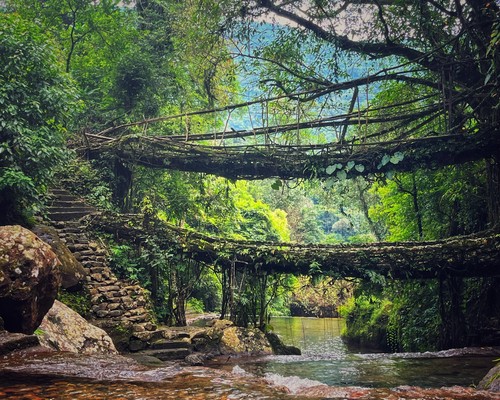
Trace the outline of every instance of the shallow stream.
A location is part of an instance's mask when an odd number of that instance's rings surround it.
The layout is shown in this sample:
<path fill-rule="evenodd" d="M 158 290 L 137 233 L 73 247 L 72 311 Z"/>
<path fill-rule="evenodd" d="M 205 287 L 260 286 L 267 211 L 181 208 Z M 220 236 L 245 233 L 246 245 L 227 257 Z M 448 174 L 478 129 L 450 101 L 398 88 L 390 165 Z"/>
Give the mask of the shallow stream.
<path fill-rule="evenodd" d="M 500 399 L 500 394 L 477 391 L 467 386 L 478 382 L 498 356 L 476 356 L 444 357 L 454 354 L 464 354 L 468 351 L 429 354 L 421 353 L 397 356 L 386 354 L 358 354 L 347 351 L 338 336 L 342 324 L 342 320 L 286 319 L 272 320 L 277 331 L 281 333 L 286 342 L 303 348 L 303 356 L 247 358 L 221 358 L 210 367 L 195 367 L 181 366 L 177 363 L 167 364 L 161 368 L 148 368 L 122 356 L 87 356 L 65 353 L 49 352 L 40 348 L 27 350 L 0 357 L 0 398 L 33 400 L 48 399 L 94 400 L 107 399 L 119 400 L 188 399 L 309 399 L 313 398 L 344 399 L 410 399 L 437 400 Z M 439 388 L 458 384 L 462 386 Z"/>
<path fill-rule="evenodd" d="M 297 346 L 303 351 L 301 356 L 266 357 L 239 365 L 246 371 L 259 376 L 280 375 L 286 377 L 294 376 L 310 379 L 334 386 L 393 387 L 403 385 L 409 385 L 435 388 L 445 386 L 476 386 L 494 364 L 493 360 L 500 357 L 489 352 L 478 349 L 463 349 L 428 353 L 362 353 L 358 350 L 349 350 L 339 337 L 345 322 L 341 319 L 327 318 L 293 318 L 274 318 L 270 323 L 286 344 Z"/>

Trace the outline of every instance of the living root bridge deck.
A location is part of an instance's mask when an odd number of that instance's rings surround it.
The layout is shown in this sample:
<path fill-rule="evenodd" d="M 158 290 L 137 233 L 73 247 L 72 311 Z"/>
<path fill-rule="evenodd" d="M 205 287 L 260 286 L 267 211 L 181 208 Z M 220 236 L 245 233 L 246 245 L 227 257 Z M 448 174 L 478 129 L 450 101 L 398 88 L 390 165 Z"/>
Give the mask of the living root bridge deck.
<path fill-rule="evenodd" d="M 428 279 L 453 276 L 462 277 L 477 277 L 500 276 L 500 232 L 490 231 L 475 235 L 455 237 L 439 241 L 359 244 L 347 245 L 305 245 L 290 243 L 278 243 L 230 240 L 208 236 L 160 222 L 146 223 L 141 215 L 118 215 L 102 214 L 93 216 L 88 222 L 92 227 L 130 240 L 141 241 L 148 235 L 155 235 L 163 244 L 165 249 L 174 249 L 195 260 L 208 263 L 216 263 L 226 267 L 234 264 L 236 268 L 251 268 L 270 273 L 284 273 L 310 275 L 323 274 L 338 277 L 370 278 L 375 274 L 394 279 Z"/>

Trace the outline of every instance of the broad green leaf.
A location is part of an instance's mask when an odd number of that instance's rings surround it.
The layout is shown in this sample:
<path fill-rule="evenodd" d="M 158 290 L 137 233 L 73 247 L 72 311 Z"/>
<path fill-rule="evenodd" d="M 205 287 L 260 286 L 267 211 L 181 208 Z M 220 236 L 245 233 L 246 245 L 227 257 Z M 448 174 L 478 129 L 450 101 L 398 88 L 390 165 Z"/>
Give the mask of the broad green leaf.
<path fill-rule="evenodd" d="M 382 159 L 381 161 L 381 165 L 384 166 L 390 162 L 390 156 L 387 154 L 385 154 Z"/>
<path fill-rule="evenodd" d="M 359 172 L 360 172 L 360 173 L 364 171 L 365 169 L 364 165 L 360 164 L 356 164 L 358 165 L 355 165 L 355 169 Z"/>
<path fill-rule="evenodd" d="M 335 179 L 333 178 L 328 178 L 329 179 L 325 180 L 325 183 L 324 184 L 326 189 L 331 189 L 333 186 L 335 182 Z"/>
<path fill-rule="evenodd" d="M 337 171 L 336 175 L 339 180 L 345 180 L 347 177 L 347 172 L 344 170 L 339 170 L 341 171 Z"/>
<path fill-rule="evenodd" d="M 272 189 L 275 190 L 279 190 L 282 186 L 283 185 L 281 181 L 282 180 L 276 180 L 271 186 Z"/>
<path fill-rule="evenodd" d="M 390 158 L 390 162 L 393 164 L 397 164 L 401 161 L 403 160 L 404 156 L 405 155 L 401 152 L 397 152 L 391 157 Z"/>
<path fill-rule="evenodd" d="M 336 170 L 337 166 L 335 163 L 334 165 L 330 165 L 325 169 L 327 170 L 325 170 L 328 175 L 334 174 L 332 173 Z"/>

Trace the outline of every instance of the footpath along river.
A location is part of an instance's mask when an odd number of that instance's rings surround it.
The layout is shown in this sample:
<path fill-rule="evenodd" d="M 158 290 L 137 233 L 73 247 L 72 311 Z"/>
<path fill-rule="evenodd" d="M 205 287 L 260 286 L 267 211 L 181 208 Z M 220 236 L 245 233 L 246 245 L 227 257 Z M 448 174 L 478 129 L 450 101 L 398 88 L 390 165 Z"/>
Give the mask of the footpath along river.
<path fill-rule="evenodd" d="M 359 354 L 348 351 L 338 337 L 343 321 L 334 319 L 276 318 L 271 322 L 287 343 L 303 348 L 303 356 L 278 356 L 254 358 L 220 358 L 207 367 L 190 367 L 172 363 L 160 368 L 145 367 L 121 356 L 87 356 L 49 352 L 38 349 L 27 350 L 0 357 L 0 398 L 35 400 L 46 399 L 71 399 L 80 400 L 111 399 L 126 400 L 181 399 L 290 399 L 297 400 L 315 398 L 342 399 L 418 399 L 431 400 L 500 399 L 500 393 L 481 392 L 472 388 L 493 364 L 494 355 L 447 357 L 451 354 L 462 354 L 467 352 L 415 353 L 399 355 L 381 354 Z"/>

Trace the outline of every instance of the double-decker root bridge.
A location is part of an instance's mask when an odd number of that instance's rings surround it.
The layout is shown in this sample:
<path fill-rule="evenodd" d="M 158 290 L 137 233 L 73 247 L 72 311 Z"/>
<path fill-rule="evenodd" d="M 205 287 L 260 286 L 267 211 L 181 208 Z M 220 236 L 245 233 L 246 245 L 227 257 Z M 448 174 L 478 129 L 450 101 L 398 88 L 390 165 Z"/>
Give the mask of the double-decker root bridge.
<path fill-rule="evenodd" d="M 446 91 L 434 80 L 425 80 L 406 70 L 400 71 L 400 66 L 362 78 L 335 84 L 326 84 L 310 91 L 267 98 L 208 110 L 197 111 L 127 123 L 84 135 L 84 141 L 73 146 L 89 157 L 99 157 L 120 160 L 124 166 L 139 165 L 151 168 L 207 173 L 233 179 L 321 179 L 327 188 L 335 182 L 362 176 L 384 175 L 475 162 L 483 162 L 487 171 L 488 182 L 490 226 L 498 225 L 499 204 L 498 163 L 500 156 L 500 131 L 497 115 L 497 95 L 491 84 L 465 85 L 451 85 Z M 374 274 L 396 279 L 455 277 L 500 276 L 500 235 L 497 230 L 475 235 L 428 242 L 382 243 L 331 246 L 239 241 L 210 237 L 164 224 L 143 224 L 140 218 L 132 216 L 111 217 L 102 215 L 93 217 L 92 224 L 104 230 L 132 240 L 140 240 L 152 232 L 163 242 L 165 249 L 171 248 L 195 260 L 240 268 L 254 268 L 273 273 L 312 274 L 327 274 L 339 277 L 369 278 Z M 426 90 L 414 90 L 414 96 L 385 105 L 367 103 L 361 108 L 359 94 L 363 87 L 382 81 L 402 82 Z M 328 98 L 344 90 L 352 90 L 352 103 L 339 113 L 329 106 Z M 271 108 L 279 109 L 285 103 L 291 111 L 308 103 L 308 113 L 286 114 L 281 120 L 268 117 Z M 250 117 L 254 106 L 260 107 L 264 116 L 258 122 Z M 219 121 L 208 128 L 206 122 L 196 125 L 193 121 L 206 117 Z M 246 128 L 232 129 L 233 123 L 241 126 L 242 116 L 247 114 Z M 204 133 L 192 132 L 199 125 Z"/>

